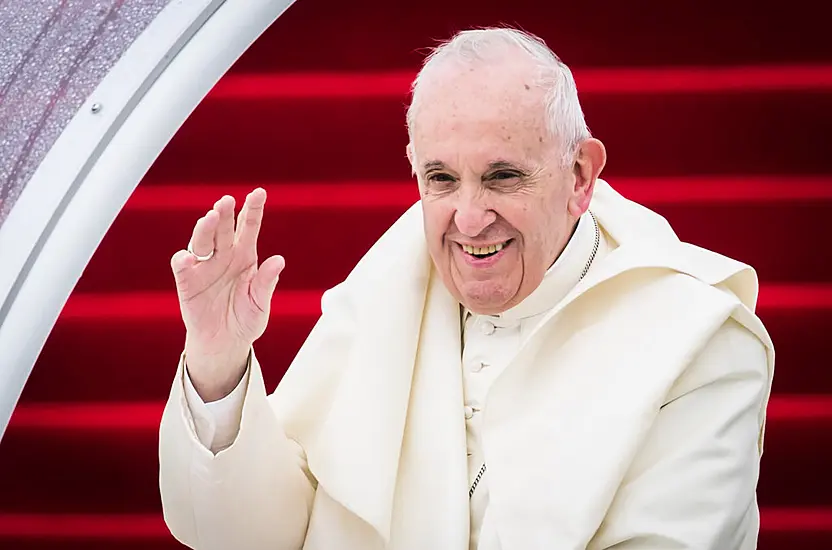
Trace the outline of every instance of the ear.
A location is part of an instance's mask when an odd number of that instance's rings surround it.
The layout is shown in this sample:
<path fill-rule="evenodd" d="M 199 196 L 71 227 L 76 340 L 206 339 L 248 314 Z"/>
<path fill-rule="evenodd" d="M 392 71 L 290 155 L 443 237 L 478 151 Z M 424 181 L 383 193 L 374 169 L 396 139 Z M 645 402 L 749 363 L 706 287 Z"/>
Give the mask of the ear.
<path fill-rule="evenodd" d="M 569 206 L 570 213 L 576 217 L 581 215 L 588 209 L 594 189 L 595 182 L 604 168 L 607 157 L 605 147 L 601 141 L 591 137 L 580 144 L 575 159 L 575 163 L 573 168 L 575 179 L 572 199 Z"/>

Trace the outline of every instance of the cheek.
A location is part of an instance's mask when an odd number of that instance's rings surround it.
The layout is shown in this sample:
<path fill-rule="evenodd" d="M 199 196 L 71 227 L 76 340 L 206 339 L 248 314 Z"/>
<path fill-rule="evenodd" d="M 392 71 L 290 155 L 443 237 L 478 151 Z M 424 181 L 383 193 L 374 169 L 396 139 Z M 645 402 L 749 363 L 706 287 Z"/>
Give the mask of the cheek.
<path fill-rule="evenodd" d="M 434 248 L 442 245 L 446 233 L 449 227 L 452 214 L 452 209 L 447 205 L 443 204 L 441 200 L 429 202 L 423 202 L 423 208 L 425 231 L 429 247 Z"/>
<path fill-rule="evenodd" d="M 506 219 L 520 235 L 522 240 L 522 252 L 525 261 L 538 261 L 538 257 L 549 255 L 551 246 L 557 239 L 557 231 L 554 222 L 556 214 L 547 203 L 540 202 L 526 202 L 523 206 L 519 206 L 512 212 L 506 215 Z"/>
<path fill-rule="evenodd" d="M 540 214 L 542 209 L 538 201 L 531 201 L 527 199 L 514 201 L 508 204 L 503 204 L 497 211 L 498 215 L 519 235 L 524 246 L 537 242 L 541 228 L 539 224 Z"/>

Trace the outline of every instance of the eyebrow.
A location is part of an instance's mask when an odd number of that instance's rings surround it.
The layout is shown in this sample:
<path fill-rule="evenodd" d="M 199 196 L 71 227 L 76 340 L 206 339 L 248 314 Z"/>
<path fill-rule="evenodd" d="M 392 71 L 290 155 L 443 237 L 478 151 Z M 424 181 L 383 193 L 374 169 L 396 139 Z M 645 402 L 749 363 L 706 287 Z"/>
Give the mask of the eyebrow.
<path fill-rule="evenodd" d="M 491 171 L 495 170 L 508 169 L 523 170 L 522 167 L 514 163 L 504 160 L 497 160 L 489 163 L 487 167 L 486 171 Z M 444 162 L 437 160 L 427 161 L 423 166 L 423 170 L 427 171 L 435 169 L 448 169 Z"/>
<path fill-rule="evenodd" d="M 423 171 L 428 171 L 434 169 L 445 169 L 446 165 L 442 161 L 435 160 L 426 162 L 423 166 Z"/>
<path fill-rule="evenodd" d="M 503 160 L 493 161 L 494 162 L 489 163 L 487 171 L 500 170 L 511 169 L 518 170 L 522 170 L 522 167 L 514 163 L 507 161 Z"/>

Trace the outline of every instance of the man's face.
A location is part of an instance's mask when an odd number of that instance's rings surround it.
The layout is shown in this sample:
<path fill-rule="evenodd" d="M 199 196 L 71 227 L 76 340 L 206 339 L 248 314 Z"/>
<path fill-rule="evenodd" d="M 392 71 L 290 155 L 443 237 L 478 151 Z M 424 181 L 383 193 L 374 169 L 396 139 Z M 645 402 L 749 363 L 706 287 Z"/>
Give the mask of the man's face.
<path fill-rule="evenodd" d="M 478 314 L 497 314 L 519 303 L 539 285 L 544 275 L 568 242 L 576 220 L 588 207 L 591 190 L 580 184 L 580 171 L 562 167 L 562 148 L 546 129 L 543 91 L 534 84 L 535 66 L 518 54 L 501 63 L 469 67 L 450 62 L 438 68 L 421 90 L 422 101 L 415 120 L 409 152 L 417 174 L 423 206 L 426 237 L 431 257 L 446 286 L 459 302 Z"/>

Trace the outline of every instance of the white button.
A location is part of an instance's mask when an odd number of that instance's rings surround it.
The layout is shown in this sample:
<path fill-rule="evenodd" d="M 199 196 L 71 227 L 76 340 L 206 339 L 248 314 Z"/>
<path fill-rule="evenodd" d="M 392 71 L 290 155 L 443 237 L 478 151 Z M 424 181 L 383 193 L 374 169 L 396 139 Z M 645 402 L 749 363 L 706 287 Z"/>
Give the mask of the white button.
<path fill-rule="evenodd" d="M 471 371 L 475 373 L 479 372 L 484 368 L 488 366 L 486 363 L 482 362 L 477 362 L 471 367 Z"/>
<path fill-rule="evenodd" d="M 495 325 L 491 322 L 487 320 L 483 320 L 481 324 L 481 328 L 484 335 L 490 335 L 494 333 L 496 329 Z"/>
<path fill-rule="evenodd" d="M 473 417 L 474 413 L 474 409 L 473 408 L 469 406 L 465 406 L 465 418 L 469 420 Z"/>

